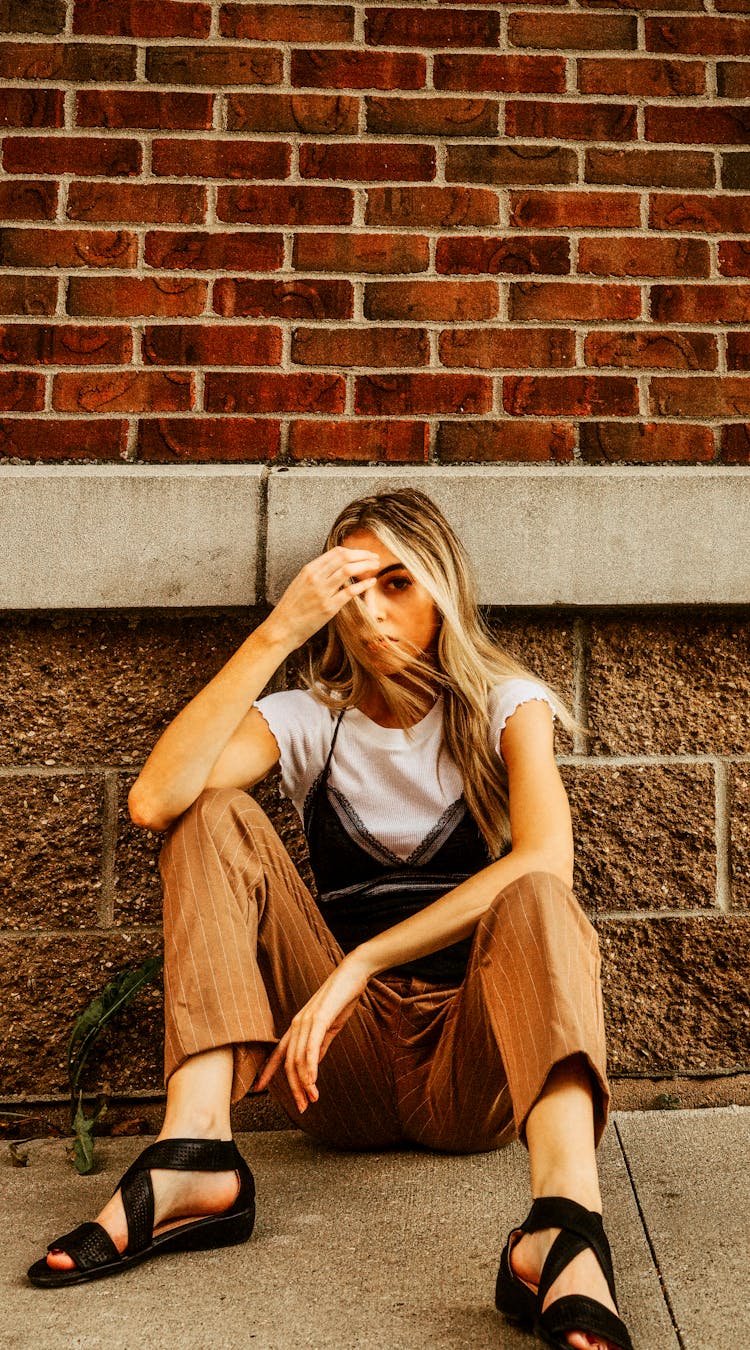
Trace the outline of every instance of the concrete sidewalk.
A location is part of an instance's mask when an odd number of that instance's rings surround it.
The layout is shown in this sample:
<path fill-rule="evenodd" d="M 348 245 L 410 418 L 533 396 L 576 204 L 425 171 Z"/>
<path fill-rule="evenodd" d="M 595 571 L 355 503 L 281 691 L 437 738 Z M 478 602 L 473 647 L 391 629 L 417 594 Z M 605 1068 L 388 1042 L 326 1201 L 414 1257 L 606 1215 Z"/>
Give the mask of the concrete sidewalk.
<path fill-rule="evenodd" d="M 507 1230 L 525 1214 L 529 1203 L 525 1152 L 517 1143 L 503 1153 L 458 1157 L 413 1152 L 343 1155 L 317 1147 L 297 1131 L 242 1134 L 237 1140 L 257 1176 L 258 1220 L 252 1240 L 240 1248 L 159 1258 L 116 1278 L 51 1293 L 28 1287 L 23 1273 L 50 1239 L 95 1214 L 145 1140 L 105 1139 L 98 1142 L 99 1172 L 80 1179 L 66 1161 L 63 1141 L 35 1141 L 26 1168 L 12 1168 L 6 1151 L 0 1176 L 3 1216 L 1 1345 L 15 1350 L 239 1350 L 522 1350 L 534 1342 L 512 1328 L 493 1310 L 494 1283 L 499 1255 Z M 711 1111 L 617 1113 L 599 1153 L 606 1215 L 618 1275 L 620 1306 L 638 1350 L 723 1350 L 749 1342 L 748 1277 L 750 1266 L 750 1108 L 730 1107 Z"/>

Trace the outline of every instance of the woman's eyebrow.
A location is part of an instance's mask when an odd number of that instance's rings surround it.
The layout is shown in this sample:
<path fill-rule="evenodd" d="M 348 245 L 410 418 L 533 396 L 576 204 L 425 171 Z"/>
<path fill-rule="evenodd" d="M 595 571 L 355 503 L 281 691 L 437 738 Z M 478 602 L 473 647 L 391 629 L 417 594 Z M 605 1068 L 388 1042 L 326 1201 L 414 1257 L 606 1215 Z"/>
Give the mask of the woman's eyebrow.
<path fill-rule="evenodd" d="M 399 562 L 396 562 L 385 567 L 376 573 L 376 579 L 394 570 L 406 570 L 405 565 Z"/>

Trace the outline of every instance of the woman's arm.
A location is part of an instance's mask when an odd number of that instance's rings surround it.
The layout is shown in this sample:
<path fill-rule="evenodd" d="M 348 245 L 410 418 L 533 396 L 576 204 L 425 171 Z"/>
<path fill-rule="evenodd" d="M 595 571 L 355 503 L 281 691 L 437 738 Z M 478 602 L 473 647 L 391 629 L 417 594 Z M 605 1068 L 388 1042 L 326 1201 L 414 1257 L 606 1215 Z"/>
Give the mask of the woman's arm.
<path fill-rule="evenodd" d="M 277 743 L 260 713 L 251 706 L 285 658 L 330 620 L 347 602 L 373 584 L 372 577 L 361 582 L 352 579 L 377 565 L 377 556 L 369 552 L 338 547 L 307 564 L 290 585 L 269 617 L 251 634 L 220 671 L 172 721 L 155 746 L 130 792 L 129 807 L 133 822 L 153 830 L 163 830 L 192 804 L 206 786 L 251 786 L 267 774 L 280 757 Z"/>
<path fill-rule="evenodd" d="M 345 957 L 337 969 L 298 1014 L 259 1075 L 255 1090 L 262 1090 L 285 1059 L 287 1076 L 300 1111 L 317 1098 L 317 1067 L 329 1044 L 353 1011 L 370 978 L 387 969 L 426 956 L 472 934 L 481 916 L 505 887 L 530 871 L 552 872 L 568 886 L 572 885 L 573 843 L 568 800 L 554 759 L 552 712 L 546 703 L 534 701 L 521 705 L 509 719 L 502 736 L 502 751 L 508 774 L 512 847 L 509 853 L 416 914 L 360 945 Z"/>

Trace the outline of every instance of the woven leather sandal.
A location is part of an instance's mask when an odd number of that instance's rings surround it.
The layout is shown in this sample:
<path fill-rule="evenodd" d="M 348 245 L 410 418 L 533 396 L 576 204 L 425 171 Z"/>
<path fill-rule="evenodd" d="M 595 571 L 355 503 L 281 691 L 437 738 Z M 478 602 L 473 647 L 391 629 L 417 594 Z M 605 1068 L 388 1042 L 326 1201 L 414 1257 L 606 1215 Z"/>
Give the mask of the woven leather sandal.
<path fill-rule="evenodd" d="M 525 1222 L 510 1233 L 501 1258 L 496 1287 L 496 1306 L 509 1319 L 534 1330 L 543 1342 L 560 1350 L 571 1350 L 565 1336 L 568 1332 L 578 1331 L 600 1336 L 621 1350 L 633 1350 L 631 1339 L 623 1321 L 597 1300 L 581 1295 L 560 1297 L 541 1312 L 547 1293 L 564 1268 L 583 1250 L 590 1247 L 596 1256 L 608 1285 L 613 1301 L 617 1305 L 610 1247 L 603 1226 L 601 1215 L 563 1197 L 546 1197 L 535 1200 Z M 541 1272 L 538 1289 L 535 1293 L 513 1271 L 510 1259 L 513 1248 L 524 1233 L 532 1233 L 558 1227 L 561 1231 L 553 1243 Z"/>
<path fill-rule="evenodd" d="M 116 1274 L 154 1256 L 169 1252 L 207 1249 L 238 1244 L 250 1238 L 255 1220 L 255 1188 L 252 1173 L 233 1141 L 170 1139 L 156 1142 L 145 1149 L 125 1173 L 115 1190 L 120 1189 L 128 1228 L 128 1243 L 121 1254 L 104 1228 L 98 1222 L 87 1222 L 49 1244 L 48 1251 L 63 1250 L 77 1263 L 72 1270 L 52 1269 L 44 1257 L 30 1267 L 27 1278 L 39 1288 L 58 1288 Z M 150 1169 L 217 1172 L 236 1171 L 239 1179 L 239 1191 L 232 1205 L 223 1212 L 175 1224 L 157 1235 L 153 1233 L 154 1201 Z"/>

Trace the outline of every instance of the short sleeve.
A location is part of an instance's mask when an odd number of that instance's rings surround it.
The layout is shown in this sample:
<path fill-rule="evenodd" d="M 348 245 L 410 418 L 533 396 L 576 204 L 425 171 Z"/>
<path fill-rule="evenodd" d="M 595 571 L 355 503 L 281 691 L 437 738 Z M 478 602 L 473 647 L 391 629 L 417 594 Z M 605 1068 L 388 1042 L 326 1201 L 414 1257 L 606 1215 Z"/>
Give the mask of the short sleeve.
<path fill-rule="evenodd" d="M 281 785 L 282 794 L 291 799 L 300 810 L 310 786 L 323 766 L 331 739 L 333 720 L 331 711 L 306 690 L 291 690 L 268 695 L 255 702 L 254 706 L 260 711 L 276 740 L 280 753 Z"/>
<path fill-rule="evenodd" d="M 555 708 L 551 698 L 544 686 L 534 680 L 519 677 L 508 679 L 495 687 L 490 693 L 490 715 L 493 745 L 502 759 L 500 744 L 502 733 L 508 720 L 518 707 L 527 702 L 538 700 L 546 702 L 555 717 Z"/>

